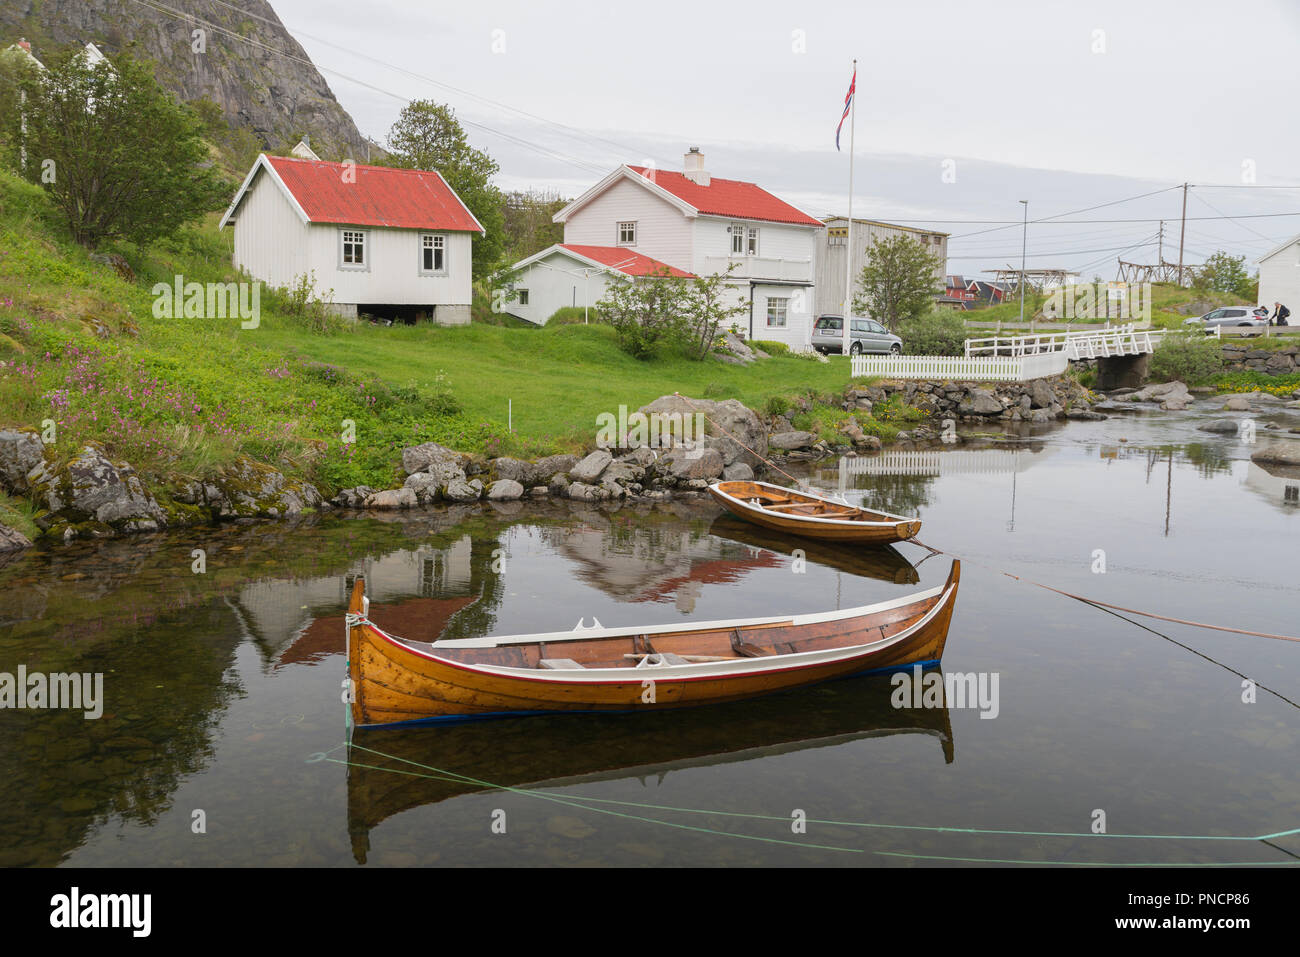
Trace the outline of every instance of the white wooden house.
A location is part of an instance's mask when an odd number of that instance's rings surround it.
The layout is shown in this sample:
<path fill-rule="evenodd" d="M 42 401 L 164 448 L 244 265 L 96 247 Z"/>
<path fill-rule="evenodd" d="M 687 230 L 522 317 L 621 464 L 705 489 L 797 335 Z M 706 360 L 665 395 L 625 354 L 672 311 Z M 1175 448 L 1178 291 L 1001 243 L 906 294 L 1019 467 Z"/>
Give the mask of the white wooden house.
<path fill-rule="evenodd" d="M 1291 316 L 1287 321 L 1292 325 L 1300 325 L 1300 289 L 1300 235 L 1296 235 L 1258 259 L 1258 304 L 1268 308 L 1271 314 L 1277 301 L 1290 308 Z"/>
<path fill-rule="evenodd" d="M 557 243 L 517 263 L 512 270 L 512 298 L 503 305 L 503 312 L 539 325 L 544 325 L 559 307 L 568 306 L 588 310 L 603 298 L 610 284 L 624 282 L 664 271 L 679 277 L 691 277 L 690 273 L 623 247 L 595 246 Z"/>
<path fill-rule="evenodd" d="M 814 260 L 822 223 L 755 184 L 713 177 L 704 167 L 704 155 L 693 147 L 686 155 L 682 173 L 624 164 L 553 216 L 564 228 L 564 243 L 516 264 L 513 271 L 528 270 L 536 278 L 540 264 L 570 271 L 555 271 L 549 281 L 528 279 L 527 303 L 509 302 L 505 311 L 542 324 L 558 307 L 584 304 L 590 268 L 574 257 L 573 250 L 582 249 L 582 256 L 633 278 L 645 259 L 687 274 L 705 276 L 729 273 L 728 285 L 735 300 L 746 308 L 737 324 L 748 338 L 779 340 L 801 350 L 809 347 L 814 296 Z M 615 268 L 625 260 L 631 272 Z"/>
<path fill-rule="evenodd" d="M 842 315 L 851 311 L 852 298 L 861 292 L 859 279 L 870 258 L 871 246 L 877 241 L 903 236 L 914 239 L 929 253 L 940 258 L 935 271 L 937 298 L 945 287 L 948 234 L 871 220 L 854 218 L 852 228 L 852 265 L 846 264 L 845 257 L 848 253 L 849 223 L 847 218 L 837 216 L 824 219 L 827 228 L 821 238 L 816 274 L 817 299 L 815 305 L 817 315 L 829 314 Z M 846 303 L 845 291 L 850 269 L 853 289 Z"/>
<path fill-rule="evenodd" d="M 471 245 L 473 234 L 484 235 L 482 226 L 439 173 L 263 155 L 254 164 L 219 224 L 234 226 L 234 264 L 271 287 L 292 287 L 305 276 L 312 282 L 314 295 L 344 315 L 355 316 L 360 312 L 407 319 L 425 318 L 443 325 L 468 324 L 472 294 Z"/>

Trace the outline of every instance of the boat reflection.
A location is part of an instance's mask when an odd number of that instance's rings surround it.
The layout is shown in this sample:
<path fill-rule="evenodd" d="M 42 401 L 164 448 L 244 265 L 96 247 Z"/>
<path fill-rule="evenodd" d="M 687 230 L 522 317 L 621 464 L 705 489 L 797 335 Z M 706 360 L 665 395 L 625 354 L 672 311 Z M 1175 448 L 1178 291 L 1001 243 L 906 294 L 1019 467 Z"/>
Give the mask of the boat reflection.
<path fill-rule="evenodd" d="M 915 567 L 893 546 L 843 546 L 770 531 L 728 515 L 723 515 L 715 520 L 710 528 L 711 534 L 721 538 L 743 543 L 754 548 L 790 555 L 796 550 L 802 550 L 806 559 L 819 565 L 867 578 L 900 584 L 915 584 L 921 579 Z"/>
<path fill-rule="evenodd" d="M 953 735 L 948 708 L 897 709 L 890 702 L 892 686 L 888 676 L 862 676 L 781 695 L 700 709 L 639 714 L 536 717 L 523 721 L 473 723 L 432 728 L 357 729 L 349 748 L 347 776 L 348 827 L 355 861 L 365 863 L 370 847 L 370 832 L 390 817 L 404 811 L 465 795 L 507 787 L 562 787 L 633 778 L 662 780 L 673 771 L 757 760 L 778 755 L 898 735 L 926 735 L 938 739 L 945 763 L 955 761 Z"/>

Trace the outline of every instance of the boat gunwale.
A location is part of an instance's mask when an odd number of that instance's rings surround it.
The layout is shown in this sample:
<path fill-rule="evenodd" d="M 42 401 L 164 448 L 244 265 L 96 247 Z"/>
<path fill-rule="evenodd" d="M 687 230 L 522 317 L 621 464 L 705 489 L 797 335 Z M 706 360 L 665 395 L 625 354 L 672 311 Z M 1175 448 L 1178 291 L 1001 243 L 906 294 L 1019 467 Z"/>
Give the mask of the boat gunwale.
<path fill-rule="evenodd" d="M 683 682 L 745 677 L 795 671 L 870 656 L 902 642 L 924 627 L 949 606 L 958 586 L 951 579 L 932 591 L 939 593 L 939 598 L 918 620 L 894 635 L 864 644 L 751 658 L 740 658 L 715 662 L 696 662 L 679 665 L 615 668 L 556 669 L 540 672 L 536 670 L 470 663 L 448 659 L 413 646 L 407 640 L 389 634 L 373 624 L 368 626 L 376 635 L 403 651 L 443 666 L 480 675 L 551 684 L 574 683 L 586 685 L 625 684 L 646 679 Z M 620 632 L 613 637 L 626 636 L 629 632 Z M 808 656 L 821 656 L 812 661 Z"/>
<path fill-rule="evenodd" d="M 825 525 L 864 529 L 895 529 L 901 523 L 920 523 L 919 517 L 904 517 L 885 512 L 848 505 L 817 494 L 789 489 L 757 480 L 747 480 L 743 484 L 757 485 L 773 490 L 805 496 L 829 505 L 852 508 L 886 517 L 886 521 L 870 521 L 858 519 L 840 519 L 773 511 L 761 505 L 754 505 L 727 492 L 722 486 L 730 484 L 740 484 L 740 479 L 733 482 L 714 482 L 707 489 L 716 496 L 737 504 L 746 511 L 774 518 L 785 518 L 800 523 L 815 523 Z"/>

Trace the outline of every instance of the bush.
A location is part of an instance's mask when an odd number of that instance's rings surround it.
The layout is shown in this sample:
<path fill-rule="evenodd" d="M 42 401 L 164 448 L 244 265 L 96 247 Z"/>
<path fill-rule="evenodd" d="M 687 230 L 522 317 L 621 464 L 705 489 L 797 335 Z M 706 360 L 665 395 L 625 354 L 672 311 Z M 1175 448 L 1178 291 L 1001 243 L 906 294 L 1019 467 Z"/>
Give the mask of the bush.
<path fill-rule="evenodd" d="M 1219 340 L 1198 334 L 1178 335 L 1169 334 L 1165 337 L 1153 353 L 1150 362 L 1150 372 L 1153 380 L 1161 382 L 1179 380 L 1189 385 L 1205 384 L 1221 372 L 1224 364 Z"/>
<path fill-rule="evenodd" d="M 785 343 L 776 341 L 764 340 L 752 340 L 748 343 L 751 347 L 759 349 L 771 356 L 782 355 L 788 354 L 790 350 L 789 346 Z"/>
<path fill-rule="evenodd" d="M 773 417 L 777 417 L 785 415 L 790 409 L 792 404 L 788 397 L 781 395 L 773 395 L 766 400 L 765 410 L 768 416 Z"/>
<path fill-rule="evenodd" d="M 903 341 L 903 353 L 909 355 L 959 356 L 964 354 L 966 334 L 964 321 L 960 313 L 946 309 L 933 311 L 899 323 L 896 332 Z"/>

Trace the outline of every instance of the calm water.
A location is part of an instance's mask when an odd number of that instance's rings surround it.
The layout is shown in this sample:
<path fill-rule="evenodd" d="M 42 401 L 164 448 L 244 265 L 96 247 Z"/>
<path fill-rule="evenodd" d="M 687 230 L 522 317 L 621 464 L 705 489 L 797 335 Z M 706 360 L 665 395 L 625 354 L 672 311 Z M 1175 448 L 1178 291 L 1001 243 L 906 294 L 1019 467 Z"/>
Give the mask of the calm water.
<path fill-rule="evenodd" d="M 344 744 L 342 612 L 353 575 L 366 574 L 377 622 L 410 637 L 563 629 L 594 616 L 607 626 L 819 611 L 880 600 L 942 582 L 949 560 L 913 545 L 869 553 L 765 536 L 704 504 L 600 509 L 552 506 L 468 507 L 385 520 L 334 519 L 244 526 L 33 551 L 0 566 L 0 670 L 104 672 L 106 705 L 99 721 L 71 712 L 0 711 L 0 864 L 316 865 L 773 864 L 917 866 L 964 860 L 1157 863 L 1280 862 L 1300 860 L 1300 835 L 1262 841 L 1206 841 L 1193 836 L 1271 834 L 1300 827 L 1300 644 L 1217 633 L 1152 620 L 1133 622 L 1005 577 L 1005 570 L 1119 605 L 1265 632 L 1300 635 L 1300 507 L 1287 501 L 1300 478 L 1253 467 L 1243 440 L 1194 431 L 1208 415 L 1152 414 L 974 440 L 952 451 L 894 454 L 807 473 L 812 482 L 873 505 L 923 516 L 923 541 L 968 559 L 942 670 L 998 675 L 998 715 L 990 721 L 973 708 L 894 709 L 890 677 L 864 677 L 754 702 L 688 712 L 498 721 L 458 727 L 359 732 L 350 751 Z M 1173 841 L 1091 837 L 1097 810 L 1109 833 L 1193 835 Z M 1063 833 L 1067 836 L 949 833 L 938 827 Z M 192 549 L 206 550 L 206 573 L 192 572 Z M 1244 679 L 1258 683 L 1255 703 L 1242 703 Z M 505 571 L 493 571 L 495 550 L 504 549 Z"/>

